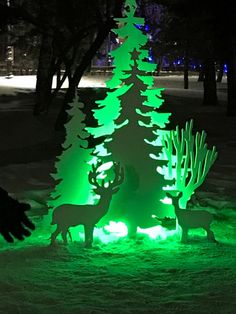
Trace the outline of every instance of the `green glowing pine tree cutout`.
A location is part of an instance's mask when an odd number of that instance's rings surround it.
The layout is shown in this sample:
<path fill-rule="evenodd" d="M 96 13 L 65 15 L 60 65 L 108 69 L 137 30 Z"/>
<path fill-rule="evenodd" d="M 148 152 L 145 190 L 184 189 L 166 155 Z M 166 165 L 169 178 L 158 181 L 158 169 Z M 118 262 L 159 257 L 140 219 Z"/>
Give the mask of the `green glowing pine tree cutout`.
<path fill-rule="evenodd" d="M 160 129 L 165 127 L 169 120 L 170 113 L 159 113 L 158 109 L 162 105 L 163 101 L 161 94 L 162 89 L 151 89 L 153 78 L 146 73 L 149 71 L 149 63 L 142 60 L 144 54 L 138 44 L 139 49 L 133 48 L 129 53 L 129 67 L 126 68 L 119 77 L 121 85 L 107 93 L 107 97 L 103 100 L 98 102 L 98 109 L 93 113 L 98 122 L 98 127 L 94 128 L 87 128 L 90 133 L 95 137 L 106 136 L 105 143 L 99 147 L 97 151 L 99 157 L 101 148 L 103 148 L 102 152 L 106 151 L 104 160 L 110 161 L 113 160 L 118 161 L 125 167 L 125 180 L 121 187 L 119 192 L 112 200 L 109 213 L 106 218 L 112 220 L 121 218 L 127 222 L 130 228 L 130 233 L 135 233 L 137 226 L 144 227 L 148 227 L 156 225 L 156 221 L 151 216 L 158 213 L 163 205 L 160 200 L 165 198 L 165 194 L 162 188 L 166 183 L 165 179 L 156 170 L 157 166 L 163 165 L 165 161 L 151 159 L 150 155 L 160 152 L 162 147 L 158 143 L 157 138 L 161 133 Z M 115 55 L 122 60 L 122 50 Z M 136 28 L 131 18 L 131 22 L 130 28 Z M 141 38 L 144 36 L 140 30 L 138 30 Z M 127 23 L 130 23 L 130 19 L 125 18 Z M 144 67 L 147 63 L 147 68 L 143 70 Z M 125 27 L 128 28 L 126 23 Z"/>
<path fill-rule="evenodd" d="M 54 190 L 51 194 L 51 198 L 48 202 L 49 206 L 54 208 L 62 204 L 83 204 L 90 203 L 93 198 L 92 187 L 88 180 L 88 174 L 91 169 L 91 166 L 93 149 L 88 148 L 88 143 L 87 139 L 89 135 L 85 129 L 85 125 L 84 122 L 85 116 L 82 111 L 84 105 L 79 100 L 77 96 L 74 101 L 70 104 L 71 108 L 67 111 L 70 117 L 71 117 L 65 126 L 66 132 L 66 137 L 64 143 L 62 144 L 63 150 L 55 164 L 56 173 L 51 175 L 57 183 Z"/>
<path fill-rule="evenodd" d="M 175 183 L 174 186 L 168 188 L 168 190 L 176 190 L 182 192 L 179 202 L 180 208 L 186 209 L 187 203 L 196 189 L 203 183 L 207 174 L 217 157 L 215 145 L 211 150 L 207 148 L 207 144 L 205 143 L 206 137 L 205 131 L 197 132 L 195 136 L 192 134 L 193 124 L 193 119 L 189 122 L 186 122 L 185 129 L 180 130 L 178 126 L 168 134 L 167 134 L 162 138 L 163 142 L 163 151 L 164 155 L 168 161 L 168 165 L 158 169 L 167 179 L 174 179 Z"/>
<path fill-rule="evenodd" d="M 157 128 L 164 128 L 170 115 L 169 113 L 159 113 L 153 109 L 159 109 L 163 100 L 156 95 L 159 90 L 149 90 L 144 82 L 147 76 L 144 71 L 138 70 L 138 61 L 139 54 L 135 49 L 131 59 L 135 62 L 131 70 L 125 73 L 130 76 L 123 80 L 124 85 L 129 86 L 129 90 L 125 94 L 120 97 L 121 105 L 121 109 L 119 117 L 115 121 L 115 131 L 105 143 L 105 146 L 110 153 L 125 166 L 126 170 L 125 176 L 126 180 L 121 189 L 120 193 L 115 196 L 112 203 L 113 208 L 117 213 L 117 208 L 123 208 L 124 214 L 127 218 L 129 224 L 134 228 L 136 226 L 149 227 L 155 224 L 151 216 L 158 213 L 158 209 L 162 208 L 160 201 L 165 195 L 162 188 L 166 183 L 160 175 L 156 171 L 156 165 L 163 165 L 162 160 L 157 164 L 157 161 L 149 157 L 160 150 L 162 148 L 155 145 L 156 133 Z M 153 101 L 149 101 L 151 97 Z"/>

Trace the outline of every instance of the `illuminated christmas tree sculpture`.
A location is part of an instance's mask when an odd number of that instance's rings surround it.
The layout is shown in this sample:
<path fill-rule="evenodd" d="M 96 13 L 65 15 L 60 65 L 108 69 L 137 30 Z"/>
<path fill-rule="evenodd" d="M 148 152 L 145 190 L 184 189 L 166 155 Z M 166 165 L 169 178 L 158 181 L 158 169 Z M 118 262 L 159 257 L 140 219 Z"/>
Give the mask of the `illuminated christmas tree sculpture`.
<path fill-rule="evenodd" d="M 93 113 L 98 122 L 98 127 L 87 129 L 94 137 L 103 136 L 107 138 L 102 146 L 101 144 L 104 161 L 119 161 L 125 169 L 125 180 L 117 194 L 112 199 L 109 213 L 106 217 L 107 221 L 121 219 L 129 225 L 129 233 L 132 234 L 136 232 L 137 227 L 151 227 L 157 223 L 151 216 L 159 214 L 164 205 L 160 200 L 166 198 L 162 187 L 166 185 L 165 178 L 156 171 L 157 167 L 163 165 L 164 161 L 151 159 L 151 157 L 161 152 L 161 147 L 157 140 L 168 121 L 170 113 L 159 113 L 158 111 L 163 102 L 161 95 L 162 89 L 153 88 L 153 78 L 149 73 L 155 69 L 155 65 L 147 63 L 148 51 L 141 47 L 147 43 L 147 37 L 139 30 L 138 26 L 143 25 L 145 20 L 134 16 L 135 10 L 135 1 L 126 1 L 126 17 L 118 19 L 120 27 L 116 32 L 125 39 L 122 45 L 113 52 L 115 68 L 113 78 L 106 84 L 110 89 L 105 99 L 98 102 L 98 109 Z M 98 151 L 98 157 L 102 154 Z"/>
<path fill-rule="evenodd" d="M 94 225 L 102 227 L 111 221 L 124 222 L 127 226 L 130 237 L 135 235 L 138 227 L 147 228 L 158 225 L 158 221 L 152 217 L 175 216 L 175 211 L 171 205 L 171 200 L 166 197 L 168 192 L 173 191 L 181 192 L 180 207 L 185 208 L 194 190 L 202 184 L 206 175 L 216 158 L 215 148 L 208 150 L 205 143 L 206 133 L 192 135 L 192 122 L 186 124 L 186 129 L 180 131 L 178 126 L 174 131 L 164 130 L 169 121 L 170 113 L 159 112 L 163 101 L 161 95 L 162 89 L 153 87 L 154 81 L 150 73 L 155 70 L 155 65 L 148 62 L 148 51 L 144 47 L 147 42 L 147 37 L 140 29 L 140 25 L 144 25 L 144 19 L 135 16 L 136 0 L 125 0 L 125 16 L 116 20 L 118 24 L 118 29 L 114 30 L 123 41 L 122 45 L 112 52 L 114 63 L 113 77 L 107 82 L 108 91 L 105 98 L 96 102 L 98 106 L 93 112 L 94 118 L 97 122 L 97 127 L 89 127 L 84 124 L 85 117 L 82 111 L 83 107 L 78 98 L 74 100 L 69 111 L 70 119 L 66 125 L 66 137 L 63 147 L 63 151 L 56 164 L 56 172 L 53 176 L 57 183 L 55 190 L 51 195 L 50 206 L 55 208 L 53 218 L 58 227 L 52 235 L 52 241 L 61 232 L 66 243 L 66 234 L 70 226 L 83 224 L 85 228 L 85 237 L 91 245 Z M 99 139 L 100 144 L 93 148 L 88 148 L 88 140 L 91 136 Z M 98 208 L 102 214 L 95 213 Z M 69 217 L 65 218 L 68 210 Z M 105 209 L 101 207 L 106 203 Z M 86 215 L 86 208 L 89 209 Z"/>

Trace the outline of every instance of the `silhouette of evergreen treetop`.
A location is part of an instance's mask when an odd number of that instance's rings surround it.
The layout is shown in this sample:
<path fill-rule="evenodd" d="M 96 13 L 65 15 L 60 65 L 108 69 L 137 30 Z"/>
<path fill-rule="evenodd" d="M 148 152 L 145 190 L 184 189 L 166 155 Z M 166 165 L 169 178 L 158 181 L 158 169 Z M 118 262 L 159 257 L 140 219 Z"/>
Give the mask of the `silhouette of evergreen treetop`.
<path fill-rule="evenodd" d="M 142 70 L 150 72 L 155 71 L 156 65 L 154 64 L 143 61 L 148 58 L 148 50 L 140 48 L 145 46 L 148 41 L 147 35 L 142 32 L 137 26 L 144 25 L 144 18 L 135 16 L 137 6 L 135 0 L 126 0 L 124 5 L 125 11 L 125 16 L 121 18 L 117 18 L 113 19 L 118 23 L 118 28 L 112 30 L 117 36 L 125 41 L 117 48 L 110 53 L 113 58 L 113 66 L 114 64 L 113 74 L 112 78 L 106 83 L 108 88 L 114 88 L 118 87 L 121 83 L 123 78 L 125 78 L 125 74 L 124 71 L 131 69 L 132 65 L 131 55 L 130 53 L 135 49 L 141 54 L 138 63 L 138 67 Z M 151 75 L 148 79 L 150 85 L 154 84 Z"/>

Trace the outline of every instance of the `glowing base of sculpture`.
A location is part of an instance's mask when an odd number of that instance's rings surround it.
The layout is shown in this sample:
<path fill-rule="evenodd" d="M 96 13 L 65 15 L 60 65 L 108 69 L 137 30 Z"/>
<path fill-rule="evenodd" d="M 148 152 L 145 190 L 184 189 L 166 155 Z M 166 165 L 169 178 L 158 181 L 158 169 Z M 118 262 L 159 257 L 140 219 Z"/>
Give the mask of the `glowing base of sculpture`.
<path fill-rule="evenodd" d="M 117 241 L 122 238 L 128 237 L 128 229 L 125 223 L 121 222 L 116 222 L 110 221 L 109 224 L 103 227 L 94 229 L 94 239 L 99 241 L 105 244 Z M 168 238 L 175 236 L 179 236 L 180 231 L 177 229 L 173 230 L 169 230 L 159 225 L 154 227 L 143 229 L 138 227 L 137 232 L 137 239 L 141 235 L 145 235 L 151 239 L 160 240 L 165 240 Z M 76 227 L 70 228 L 71 235 L 72 237 L 72 241 L 84 241 L 84 231 L 83 226 Z"/>

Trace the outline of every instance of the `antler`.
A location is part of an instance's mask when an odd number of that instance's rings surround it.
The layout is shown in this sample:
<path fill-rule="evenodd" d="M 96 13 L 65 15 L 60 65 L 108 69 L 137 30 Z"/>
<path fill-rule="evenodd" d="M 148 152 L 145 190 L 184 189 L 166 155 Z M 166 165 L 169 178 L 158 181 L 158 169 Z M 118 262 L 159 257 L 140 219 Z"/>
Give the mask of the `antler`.
<path fill-rule="evenodd" d="M 118 186 L 124 181 L 124 171 L 123 167 L 121 167 L 120 163 L 118 163 L 114 162 L 113 167 L 115 168 L 113 168 L 115 176 L 113 181 L 109 180 L 107 183 L 107 187 L 105 187 L 105 180 L 102 180 L 101 184 L 98 183 L 97 179 L 98 173 L 99 175 L 98 169 L 101 165 L 102 167 L 102 161 L 100 160 L 99 159 L 96 165 L 94 164 L 92 165 L 92 169 L 89 173 L 89 182 L 94 186 L 95 186 L 96 193 L 99 194 L 103 191 L 108 189 L 114 192 L 114 193 L 118 190 Z"/>
<path fill-rule="evenodd" d="M 102 161 L 100 160 L 98 160 L 96 164 L 92 164 L 92 169 L 89 173 L 88 180 L 89 178 L 89 183 L 90 183 L 97 188 L 98 188 L 102 187 L 98 184 L 97 179 L 98 173 L 99 175 L 98 168 L 102 165 Z"/>
<path fill-rule="evenodd" d="M 108 187 L 111 189 L 113 189 L 117 187 L 122 183 L 123 183 L 124 179 L 124 169 L 125 168 L 121 167 L 120 162 L 114 162 L 114 172 L 115 176 L 113 181 L 109 181 L 108 183 Z"/>
<path fill-rule="evenodd" d="M 214 146 L 211 150 L 207 148 L 207 144 L 205 144 L 206 134 L 203 130 L 201 134 L 197 131 L 196 135 L 192 135 L 193 124 L 193 120 L 189 120 L 191 121 L 186 123 L 185 129 L 181 129 L 181 131 L 177 125 L 176 130 L 170 131 L 169 135 L 163 138 L 163 149 L 169 159 L 169 165 L 164 170 L 169 170 L 169 176 L 173 177 L 174 175 L 176 181 L 175 186 L 178 190 L 183 192 L 183 197 L 181 201 L 182 208 L 186 208 L 187 202 L 193 193 L 203 182 L 209 170 L 216 159 L 217 155 L 216 149 Z M 172 156 L 175 155 L 175 160 Z"/>

